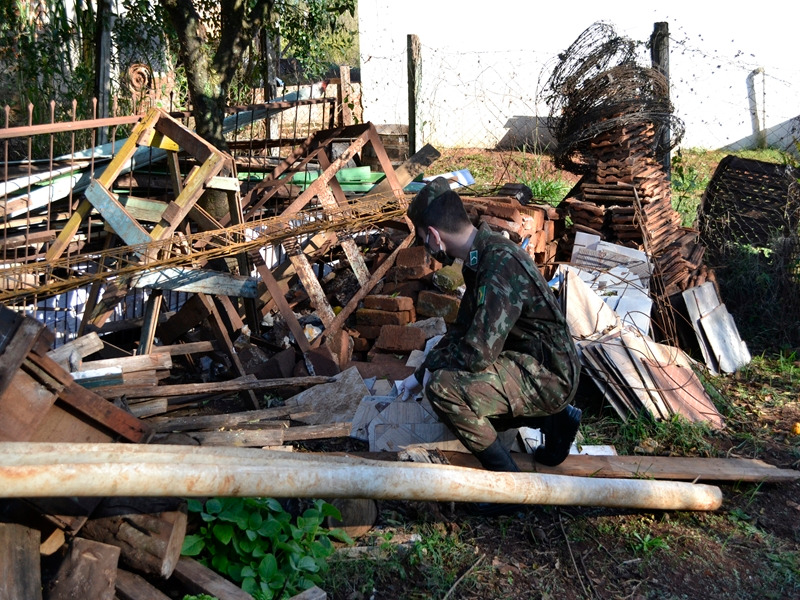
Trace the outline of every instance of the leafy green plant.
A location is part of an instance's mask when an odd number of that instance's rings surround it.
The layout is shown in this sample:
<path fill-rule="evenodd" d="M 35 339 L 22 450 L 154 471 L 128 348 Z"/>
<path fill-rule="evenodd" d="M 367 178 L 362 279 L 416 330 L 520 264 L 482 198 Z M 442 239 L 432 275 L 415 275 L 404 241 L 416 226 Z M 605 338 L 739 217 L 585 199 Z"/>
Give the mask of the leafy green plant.
<path fill-rule="evenodd" d="M 295 519 L 276 500 L 268 498 L 211 498 L 206 501 L 188 500 L 189 515 L 199 521 L 197 532 L 186 536 L 182 551 L 183 555 L 196 557 L 198 561 L 232 580 L 258 600 L 267 600 L 292 596 L 321 582 L 323 573 L 327 570 L 327 558 L 335 551 L 330 538 L 349 543 L 353 542 L 346 533 L 340 530 L 328 530 L 322 527 L 325 517 L 342 518 L 335 506 L 319 500 Z"/>
<path fill-rule="evenodd" d="M 632 549 L 636 554 L 648 556 L 660 549 L 668 550 L 669 546 L 663 538 L 656 536 L 651 536 L 649 532 L 642 535 L 637 532 L 633 532 L 632 538 L 629 543 Z"/>

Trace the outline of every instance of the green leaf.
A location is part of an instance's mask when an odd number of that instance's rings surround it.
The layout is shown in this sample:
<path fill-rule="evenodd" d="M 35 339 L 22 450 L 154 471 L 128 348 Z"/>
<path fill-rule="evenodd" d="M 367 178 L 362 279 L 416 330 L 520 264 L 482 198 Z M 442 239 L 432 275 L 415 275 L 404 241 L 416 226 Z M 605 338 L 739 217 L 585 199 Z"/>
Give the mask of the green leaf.
<path fill-rule="evenodd" d="M 213 526 L 213 533 L 214 537 L 222 543 L 226 545 L 230 542 L 234 532 L 233 527 L 229 524 L 223 523 L 219 523 Z"/>
<path fill-rule="evenodd" d="M 213 556 L 211 563 L 212 567 L 219 573 L 226 573 L 228 570 L 228 565 L 229 563 L 227 555 L 223 553 L 218 553 Z"/>
<path fill-rule="evenodd" d="M 205 547 L 205 541 L 200 535 L 188 535 L 185 536 L 181 552 L 182 556 L 196 556 L 200 554 Z"/>
<path fill-rule="evenodd" d="M 246 536 L 250 541 L 254 541 L 259 537 L 257 532 L 251 529 L 248 529 L 244 531 Z"/>
<path fill-rule="evenodd" d="M 297 569 L 310 572 L 315 573 L 319 571 L 319 566 L 313 558 L 309 556 L 303 556 L 297 563 Z"/>
<path fill-rule="evenodd" d="M 254 530 L 258 530 L 263 522 L 263 518 L 260 512 L 257 511 L 250 514 L 248 524 L 248 529 Z"/>
<path fill-rule="evenodd" d="M 254 577 L 245 577 L 241 584 L 241 588 L 246 592 L 252 595 L 257 594 L 260 590 L 257 582 Z"/>
<path fill-rule="evenodd" d="M 256 570 L 250 565 L 244 565 L 241 570 L 241 574 L 243 578 L 250 577 L 255 577 L 257 574 Z"/>
<path fill-rule="evenodd" d="M 285 513 L 283 507 L 276 499 L 272 498 L 266 498 L 264 500 L 267 507 L 270 511 L 277 513 Z"/>
<path fill-rule="evenodd" d="M 271 518 L 264 521 L 258 530 L 258 534 L 265 537 L 270 538 L 276 538 L 281 530 L 281 524 Z"/>
<path fill-rule="evenodd" d="M 264 580 L 268 581 L 272 580 L 275 575 L 278 571 L 278 566 L 276 558 L 273 554 L 267 554 L 259 564 L 258 573 Z"/>
<path fill-rule="evenodd" d="M 222 509 L 222 503 L 220 499 L 216 498 L 211 498 L 206 503 L 206 512 L 212 514 L 218 514 Z"/>
<path fill-rule="evenodd" d="M 188 512 L 197 513 L 202 512 L 203 508 L 203 502 L 197 499 L 191 498 L 187 500 L 187 508 Z"/>

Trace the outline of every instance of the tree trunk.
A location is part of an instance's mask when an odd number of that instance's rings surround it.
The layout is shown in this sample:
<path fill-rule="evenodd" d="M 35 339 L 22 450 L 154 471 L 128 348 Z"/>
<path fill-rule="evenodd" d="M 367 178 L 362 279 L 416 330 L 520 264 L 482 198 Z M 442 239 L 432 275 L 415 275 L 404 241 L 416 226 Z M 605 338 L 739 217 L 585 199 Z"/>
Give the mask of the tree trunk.
<path fill-rule="evenodd" d="M 110 498 L 105 501 L 98 511 L 101 516 L 89 519 L 81 531 L 82 535 L 120 548 L 122 562 L 137 571 L 158 576 L 165 579 L 170 577 L 180 557 L 180 553 L 186 531 L 187 515 L 185 503 L 175 500 L 161 500 L 155 499 L 149 502 L 134 498 Z"/>

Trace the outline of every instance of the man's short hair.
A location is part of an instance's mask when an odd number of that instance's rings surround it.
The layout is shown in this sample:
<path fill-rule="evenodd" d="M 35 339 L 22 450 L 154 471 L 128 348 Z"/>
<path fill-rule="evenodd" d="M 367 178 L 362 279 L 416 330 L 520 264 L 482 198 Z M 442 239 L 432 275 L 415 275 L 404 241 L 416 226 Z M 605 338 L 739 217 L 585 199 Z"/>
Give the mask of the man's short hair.
<path fill-rule="evenodd" d="M 426 185 L 414 198 L 408 208 L 407 215 L 414 225 L 423 229 L 431 226 L 449 233 L 456 233 L 471 224 L 460 196 L 450 188 L 449 181 L 443 177 L 438 177 Z"/>

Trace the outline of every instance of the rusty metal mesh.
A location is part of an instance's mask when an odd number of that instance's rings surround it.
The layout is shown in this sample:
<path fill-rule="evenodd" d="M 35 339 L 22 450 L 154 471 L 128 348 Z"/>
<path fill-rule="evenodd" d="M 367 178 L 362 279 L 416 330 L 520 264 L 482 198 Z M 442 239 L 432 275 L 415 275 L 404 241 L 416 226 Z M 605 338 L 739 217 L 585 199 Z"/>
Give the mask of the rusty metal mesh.
<path fill-rule="evenodd" d="M 664 75 L 655 69 L 637 65 L 637 45 L 634 41 L 617 35 L 612 26 L 601 22 L 588 27 L 566 51 L 559 56 L 559 61 L 545 85 L 544 98 L 550 108 L 548 126 L 556 142 L 554 157 L 557 166 L 575 173 L 585 173 L 593 170 L 597 159 L 590 146 L 593 138 L 607 131 L 653 124 L 656 130 L 653 152 L 658 160 L 679 143 L 684 131 L 683 122 L 672 114 L 672 107 L 669 97 L 669 85 Z"/>
<path fill-rule="evenodd" d="M 727 155 L 719 164 L 706 189 L 698 214 L 698 225 L 702 242 L 707 248 L 705 259 L 707 264 L 715 269 L 721 294 L 748 344 L 757 352 L 800 348 L 800 170 L 789 166 Z"/>

